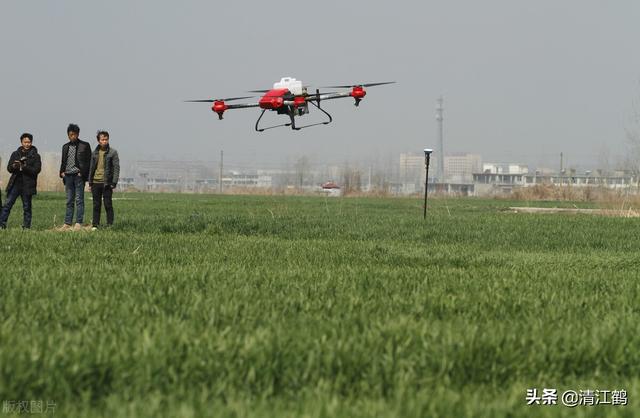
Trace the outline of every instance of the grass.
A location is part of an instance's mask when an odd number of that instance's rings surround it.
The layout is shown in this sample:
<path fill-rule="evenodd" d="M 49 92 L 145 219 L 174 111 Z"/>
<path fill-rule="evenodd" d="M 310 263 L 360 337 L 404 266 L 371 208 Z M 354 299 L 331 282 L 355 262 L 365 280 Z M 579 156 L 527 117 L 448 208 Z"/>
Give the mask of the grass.
<path fill-rule="evenodd" d="M 431 199 L 428 220 L 423 222 L 420 200 L 404 199 L 154 195 L 132 194 L 116 202 L 116 226 L 95 232 L 56 232 L 48 230 L 65 215 L 62 194 L 45 194 L 34 200 L 34 231 L 20 231 L 20 205 L 14 208 L 8 231 L 0 231 L 2 277 L 0 313 L 0 400 L 53 400 L 58 416 L 204 417 L 208 416 L 307 417 L 390 417 L 637 416 L 640 378 L 640 296 L 637 219 L 566 215 L 528 215 L 508 213 L 503 209 L 523 203 L 499 200 Z M 527 388 L 628 390 L 629 406 L 525 406 Z"/>

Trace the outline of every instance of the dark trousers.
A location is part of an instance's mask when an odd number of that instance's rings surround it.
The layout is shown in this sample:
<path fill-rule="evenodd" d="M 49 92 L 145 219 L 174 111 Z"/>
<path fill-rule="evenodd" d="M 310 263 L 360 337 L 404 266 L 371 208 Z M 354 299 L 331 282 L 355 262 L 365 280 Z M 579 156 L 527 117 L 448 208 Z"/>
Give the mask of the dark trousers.
<path fill-rule="evenodd" d="M 97 227 L 100 223 L 102 201 L 104 200 L 104 204 L 107 220 L 107 225 L 112 225 L 114 221 L 114 212 L 112 202 L 112 197 L 113 191 L 111 187 L 107 185 L 99 183 L 94 183 L 91 188 L 93 200 L 93 218 L 92 225 Z"/>
<path fill-rule="evenodd" d="M 21 197 L 23 206 L 23 228 L 30 228 L 32 219 L 32 195 L 23 192 L 14 187 L 9 192 L 7 199 L 0 213 L 0 227 L 5 228 L 11 210 L 19 195 Z"/>

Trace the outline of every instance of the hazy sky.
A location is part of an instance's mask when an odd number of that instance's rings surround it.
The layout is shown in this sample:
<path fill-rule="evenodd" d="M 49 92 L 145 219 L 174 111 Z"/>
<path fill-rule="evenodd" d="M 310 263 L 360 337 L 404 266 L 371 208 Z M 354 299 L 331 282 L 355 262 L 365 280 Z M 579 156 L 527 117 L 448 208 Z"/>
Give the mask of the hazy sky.
<path fill-rule="evenodd" d="M 3 154 L 17 146 L 20 132 L 31 131 L 41 151 L 57 151 L 66 140 L 66 126 L 70 121 L 81 125 L 81 137 L 94 143 L 96 129 L 109 129 L 113 143 L 124 159 L 182 159 L 217 160 L 221 148 L 230 160 L 278 162 L 288 156 L 305 155 L 332 160 L 376 158 L 436 145 L 435 99 L 441 94 L 445 97 L 445 150 L 481 153 L 486 161 L 555 162 L 562 150 L 572 164 L 594 163 L 606 148 L 612 161 L 625 152 L 624 122 L 631 111 L 632 100 L 640 94 L 640 24 L 640 2 L 633 0 L 446 1 L 229 1 L 165 1 L 5 0 L 0 5 L 1 80 L 0 107 L 0 148 Z M 253 129 L 258 109 L 228 111 L 221 122 L 206 104 L 182 103 L 186 99 L 242 95 L 246 90 L 270 88 L 281 76 L 293 76 L 312 86 L 394 80 L 399 84 L 372 88 L 358 110 L 349 99 L 327 102 L 325 106 L 334 117 L 334 124 L 295 132 L 285 128 L 257 134 Z M 313 108 L 309 120 L 321 117 Z M 272 121 L 287 118 L 268 113 Z"/>

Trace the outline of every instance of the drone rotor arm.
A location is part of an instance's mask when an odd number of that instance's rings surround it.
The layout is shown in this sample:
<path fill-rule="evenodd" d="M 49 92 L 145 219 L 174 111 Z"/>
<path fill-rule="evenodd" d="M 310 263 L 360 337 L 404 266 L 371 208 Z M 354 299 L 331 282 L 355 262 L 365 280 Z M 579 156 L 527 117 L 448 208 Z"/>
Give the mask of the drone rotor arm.
<path fill-rule="evenodd" d="M 350 91 L 346 92 L 336 92 L 316 94 L 312 94 L 305 96 L 305 100 L 309 102 L 315 102 L 334 99 L 350 97 L 351 93 Z"/>
<path fill-rule="evenodd" d="M 226 105 L 226 108 L 229 109 L 233 109 L 250 108 L 259 107 L 259 104 L 257 103 L 243 103 L 239 104 L 232 104 Z"/>

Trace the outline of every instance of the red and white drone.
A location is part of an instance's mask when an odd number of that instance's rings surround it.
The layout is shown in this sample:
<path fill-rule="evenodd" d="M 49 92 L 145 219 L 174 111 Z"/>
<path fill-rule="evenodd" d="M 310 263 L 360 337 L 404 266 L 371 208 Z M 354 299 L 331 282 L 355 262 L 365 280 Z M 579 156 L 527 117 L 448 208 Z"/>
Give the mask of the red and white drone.
<path fill-rule="evenodd" d="M 332 116 L 320 106 L 321 101 L 340 98 L 353 97 L 357 107 L 366 94 L 365 88 L 375 86 L 394 83 L 394 81 L 350 85 L 332 86 L 322 87 L 333 89 L 350 89 L 346 91 L 321 93 L 317 88 L 315 93 L 309 94 L 307 90 L 307 86 L 303 86 L 302 82 L 290 77 L 285 77 L 275 83 L 272 89 L 266 90 L 252 90 L 253 93 L 264 93 L 257 103 L 228 104 L 224 102 L 252 98 L 252 96 L 217 99 L 187 100 L 187 102 L 204 102 L 213 103 L 212 111 L 218 114 L 219 119 L 223 119 L 224 112 L 231 109 L 260 107 L 262 111 L 255 125 L 256 131 L 261 132 L 265 130 L 289 125 L 293 130 L 297 130 L 322 124 L 326 125 L 332 122 Z M 295 116 L 299 117 L 309 113 L 309 103 L 316 107 L 327 116 L 328 120 L 303 126 L 295 126 Z M 259 127 L 260 121 L 267 110 L 274 111 L 278 114 L 289 115 L 290 123 L 266 127 Z"/>

